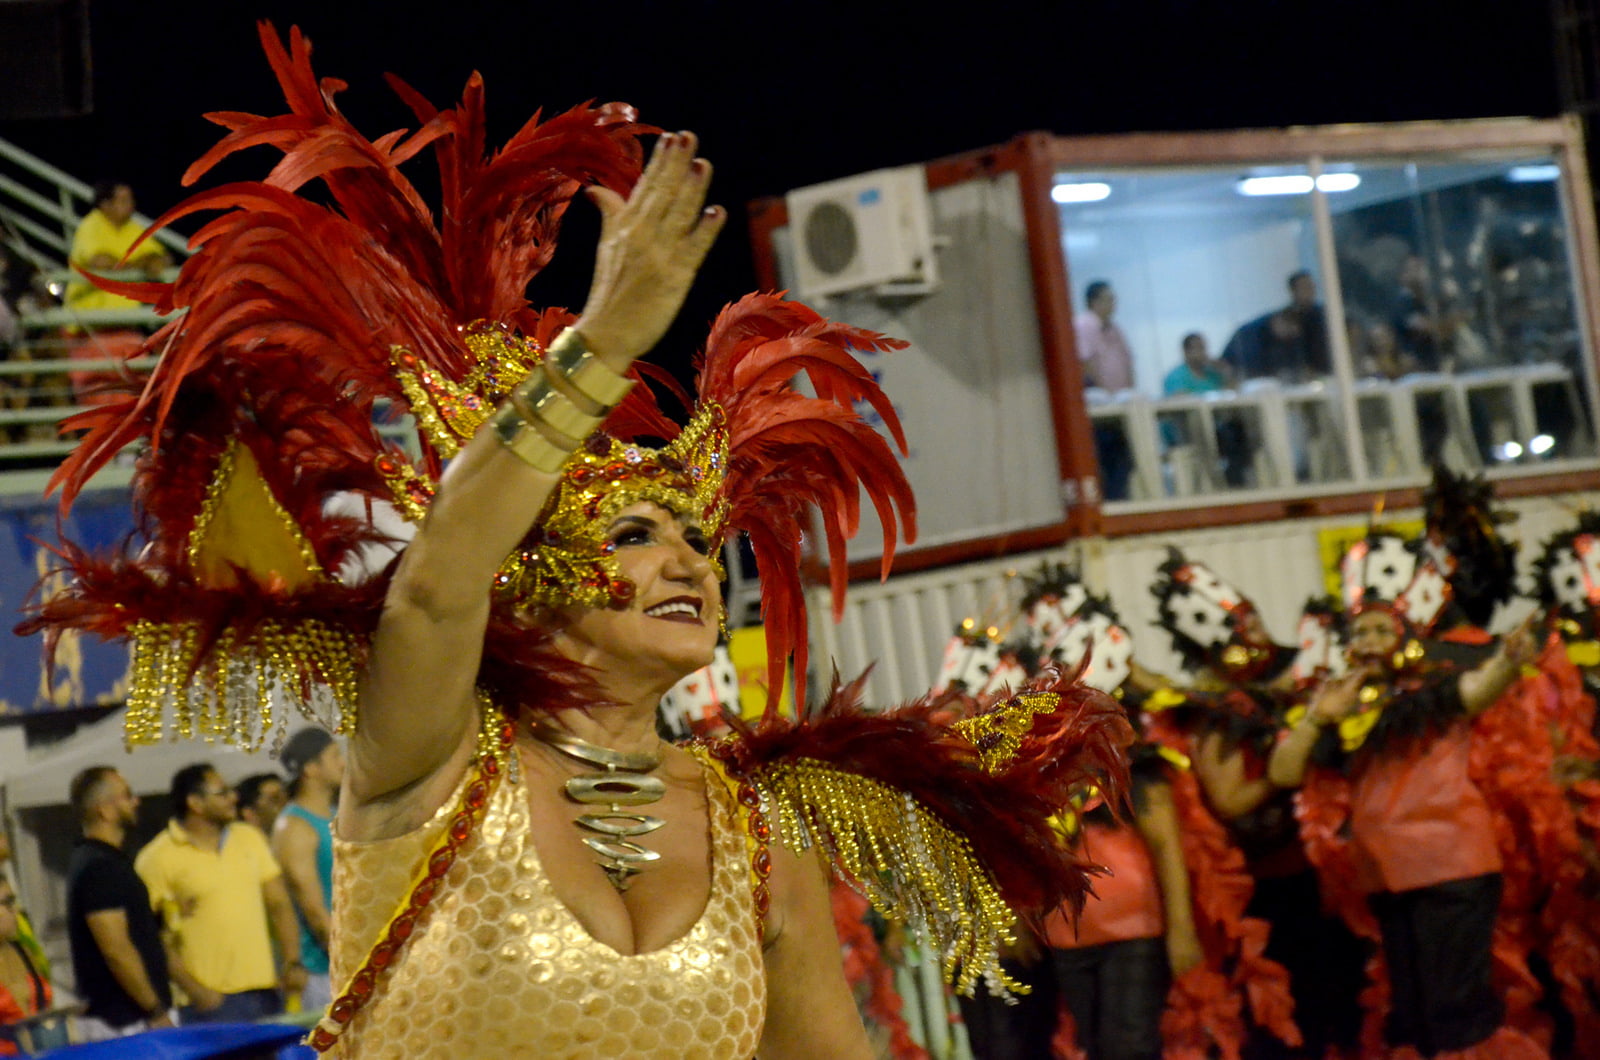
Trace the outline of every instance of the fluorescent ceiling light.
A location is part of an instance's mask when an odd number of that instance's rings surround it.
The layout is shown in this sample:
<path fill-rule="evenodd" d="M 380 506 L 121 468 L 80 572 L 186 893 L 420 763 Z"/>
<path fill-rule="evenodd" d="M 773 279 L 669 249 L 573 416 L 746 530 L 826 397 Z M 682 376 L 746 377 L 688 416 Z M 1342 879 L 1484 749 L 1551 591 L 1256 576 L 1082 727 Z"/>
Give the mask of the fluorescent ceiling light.
<path fill-rule="evenodd" d="M 1546 164 L 1533 164 L 1513 166 L 1506 172 L 1506 179 L 1511 182 L 1519 183 L 1546 182 L 1558 180 L 1561 174 L 1560 165 L 1552 163 Z"/>
<path fill-rule="evenodd" d="M 1080 183 L 1057 183 L 1052 188 L 1052 199 L 1059 204 L 1087 203 L 1105 200 L 1111 193 L 1111 185 L 1101 182 L 1084 182 Z"/>
<path fill-rule="evenodd" d="M 1314 188 L 1313 178 L 1304 174 L 1260 176 L 1242 178 L 1235 186 L 1238 193 L 1249 196 L 1307 194 Z M 1360 184 L 1360 176 L 1352 172 L 1324 173 L 1315 180 L 1315 187 L 1326 193 L 1342 192 L 1354 189 Z"/>
<path fill-rule="evenodd" d="M 1529 441 L 1528 448 L 1529 452 L 1535 455 L 1542 455 L 1552 449 L 1555 444 L 1555 439 L 1549 434 L 1540 434 L 1535 436 Z"/>

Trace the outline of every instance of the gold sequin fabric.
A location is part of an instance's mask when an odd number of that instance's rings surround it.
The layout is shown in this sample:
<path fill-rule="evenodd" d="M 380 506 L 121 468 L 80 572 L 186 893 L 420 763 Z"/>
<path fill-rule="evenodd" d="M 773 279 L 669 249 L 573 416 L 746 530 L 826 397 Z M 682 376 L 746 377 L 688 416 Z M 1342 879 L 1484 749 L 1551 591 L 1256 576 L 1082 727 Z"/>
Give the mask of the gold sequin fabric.
<path fill-rule="evenodd" d="M 706 910 L 685 936 L 660 950 L 623 956 L 592 938 L 555 895 L 529 835 L 526 788 L 508 775 L 492 794 L 479 835 L 462 850 L 420 929 L 410 940 L 370 1002 L 354 1017 L 332 1054 L 349 1058 L 594 1060 L 621 1057 L 643 1060 L 748 1060 L 755 1055 L 765 1011 L 764 971 L 749 882 L 746 848 L 726 786 L 706 775 L 711 822 L 713 883 Z M 448 822 L 459 793 L 425 826 L 405 836 L 369 843 L 335 842 L 333 978 L 337 988 L 358 968 L 408 890 L 422 859 Z"/>

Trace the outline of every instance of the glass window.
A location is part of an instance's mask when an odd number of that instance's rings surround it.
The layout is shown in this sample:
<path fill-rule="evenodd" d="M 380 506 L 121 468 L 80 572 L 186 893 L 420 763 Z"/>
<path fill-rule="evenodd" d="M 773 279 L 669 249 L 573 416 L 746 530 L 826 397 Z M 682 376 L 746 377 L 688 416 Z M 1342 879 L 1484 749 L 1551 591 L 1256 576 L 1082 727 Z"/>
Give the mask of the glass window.
<path fill-rule="evenodd" d="M 1150 171 L 1058 172 L 1055 187 L 1075 310 L 1074 324 L 1106 500 L 1160 502 L 1253 490 L 1286 490 L 1350 478 L 1340 414 L 1330 382 L 1332 363 L 1318 276 L 1318 247 L 1311 203 L 1312 176 L 1305 164 Z"/>
<path fill-rule="evenodd" d="M 1438 460 L 1458 470 L 1507 473 L 1597 457 L 1588 372 L 1557 163 L 1551 157 L 1458 157 L 1308 160 L 1304 163 L 1057 172 L 1054 186 L 1073 298 L 1075 332 L 1105 500 L 1117 506 L 1201 505 L 1246 492 L 1309 493 L 1420 482 Z"/>
<path fill-rule="evenodd" d="M 1586 399 L 1586 370 L 1557 167 L 1550 156 L 1506 160 L 1424 159 L 1347 165 L 1361 180 L 1349 194 L 1329 197 L 1347 335 L 1357 382 L 1357 402 L 1368 472 L 1375 479 L 1419 477 L 1438 458 L 1459 469 L 1478 470 L 1594 457 L 1595 445 Z"/>

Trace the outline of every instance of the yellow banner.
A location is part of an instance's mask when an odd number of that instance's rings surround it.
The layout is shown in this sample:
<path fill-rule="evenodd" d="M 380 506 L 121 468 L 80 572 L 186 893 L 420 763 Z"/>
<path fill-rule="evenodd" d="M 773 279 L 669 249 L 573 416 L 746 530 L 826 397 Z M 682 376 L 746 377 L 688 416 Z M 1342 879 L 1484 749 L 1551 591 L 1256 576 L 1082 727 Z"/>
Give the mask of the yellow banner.
<path fill-rule="evenodd" d="M 1369 528 L 1366 523 L 1356 525 L 1325 528 L 1318 533 L 1319 556 L 1322 566 L 1327 594 L 1337 599 L 1342 598 L 1342 586 L 1340 564 L 1348 549 L 1367 535 Z M 1383 521 L 1380 529 L 1411 539 L 1422 535 L 1425 525 L 1421 518 L 1401 521 Z"/>
<path fill-rule="evenodd" d="M 764 712 L 768 700 L 767 677 L 767 652 L 764 626 L 753 626 L 732 630 L 729 644 L 729 655 L 737 674 L 742 718 L 749 719 L 757 718 Z M 786 668 L 779 708 L 785 714 L 793 714 L 791 687 L 793 674 Z"/>

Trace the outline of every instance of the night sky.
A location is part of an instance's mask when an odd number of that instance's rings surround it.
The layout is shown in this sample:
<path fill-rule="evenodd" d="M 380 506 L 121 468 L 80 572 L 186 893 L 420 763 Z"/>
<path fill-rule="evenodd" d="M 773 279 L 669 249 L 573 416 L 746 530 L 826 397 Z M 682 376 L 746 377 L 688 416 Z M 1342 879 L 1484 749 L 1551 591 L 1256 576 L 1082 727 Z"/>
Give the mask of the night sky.
<path fill-rule="evenodd" d="M 370 136 L 415 123 L 380 79 L 393 70 L 441 106 L 452 101 L 473 68 L 485 76 L 492 134 L 503 139 L 537 106 L 563 107 L 590 99 L 631 101 L 647 122 L 697 131 L 717 171 L 713 197 L 731 208 L 733 218 L 668 345 L 687 349 L 723 302 L 755 287 L 743 206 L 750 199 L 883 166 L 919 162 L 995 143 L 1035 128 L 1068 134 L 1555 114 L 1560 104 L 1547 0 L 1343 0 L 1320 4 L 1260 0 L 961 4 L 958 17 L 932 16 L 933 4 L 749 3 L 684 0 L 553 5 L 511 0 L 422 4 L 347 0 L 302 3 L 201 0 L 91 0 L 95 114 L 56 121 L 0 122 L 0 134 L 88 181 L 114 175 L 133 184 L 142 209 L 153 215 L 179 199 L 181 171 L 221 133 L 199 117 L 211 108 L 280 113 L 281 103 L 255 40 L 255 17 L 301 26 L 314 41 L 316 70 L 350 83 L 339 104 Z M 587 285 L 588 207 L 578 208 L 564 234 L 564 252 L 531 292 L 536 303 L 579 305 Z M 263 149 L 216 173 L 215 180 L 265 175 L 273 155 Z"/>

